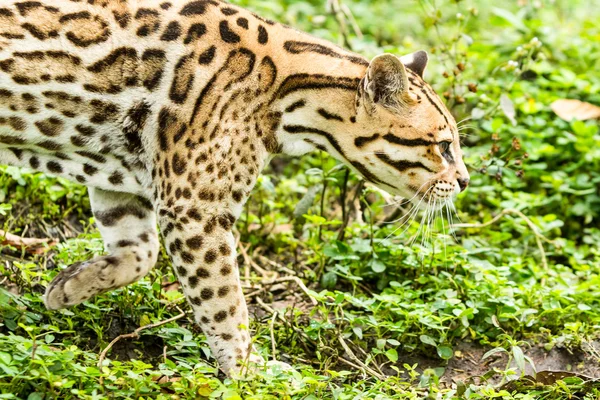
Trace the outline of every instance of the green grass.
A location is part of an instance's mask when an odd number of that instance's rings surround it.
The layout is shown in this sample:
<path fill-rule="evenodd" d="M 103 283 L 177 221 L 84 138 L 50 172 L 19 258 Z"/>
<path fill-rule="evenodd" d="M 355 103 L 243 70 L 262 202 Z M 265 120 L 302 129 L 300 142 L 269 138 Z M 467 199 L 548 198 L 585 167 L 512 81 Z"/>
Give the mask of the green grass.
<path fill-rule="evenodd" d="M 237 228 L 248 257 L 240 256 L 240 264 L 254 320 L 251 327 L 260 352 L 293 365 L 296 371 L 259 371 L 257 376 L 235 381 L 219 375 L 204 338 L 189 314 L 175 322 L 142 331 L 139 338 L 119 340 L 98 368 L 99 355 L 115 337 L 189 311 L 164 255 L 149 276 L 129 287 L 106 294 L 68 310 L 49 312 L 40 299 L 46 285 L 63 267 L 102 252 L 102 242 L 94 226 L 84 188 L 66 181 L 10 167 L 0 167 L 0 221 L 4 230 L 29 237 L 59 237 L 61 244 L 37 256 L 9 246 L 0 246 L 0 398 L 7 399 L 390 399 L 597 399 L 600 395 L 599 385 L 576 376 L 534 383 L 504 384 L 543 363 L 545 355 L 563 355 L 552 368 L 599 376 L 600 276 L 600 134 L 597 121 L 568 123 L 555 116 L 548 105 L 558 98 L 573 98 L 600 104 L 600 7 L 586 2 L 526 2 L 525 6 L 477 1 L 420 2 L 392 0 L 346 1 L 364 35 L 349 32 L 347 45 L 369 57 L 384 51 L 400 54 L 426 48 L 432 55 L 426 77 L 444 97 L 458 120 L 473 116 L 462 142 L 473 183 L 455 204 L 462 223 L 478 225 L 513 209 L 488 226 L 448 230 L 448 222 L 438 221 L 429 237 L 418 236 L 420 218 L 399 230 L 392 211 L 379 191 L 364 185 L 330 158 L 320 153 L 301 159 L 280 159 L 262 176 Z M 237 2 L 260 13 L 343 45 L 338 20 L 326 12 L 325 1 L 266 0 Z M 516 108 L 513 125 L 500 101 L 503 96 Z M 304 292 L 295 279 L 308 286 Z"/>

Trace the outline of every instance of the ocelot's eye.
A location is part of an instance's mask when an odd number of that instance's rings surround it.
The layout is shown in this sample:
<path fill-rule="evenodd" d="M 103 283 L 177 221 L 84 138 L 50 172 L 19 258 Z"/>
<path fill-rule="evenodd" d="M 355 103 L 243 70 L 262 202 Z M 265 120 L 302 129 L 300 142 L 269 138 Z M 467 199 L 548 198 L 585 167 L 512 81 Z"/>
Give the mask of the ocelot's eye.
<path fill-rule="evenodd" d="M 449 152 L 452 142 L 448 141 L 444 141 L 439 143 L 440 150 L 442 154 Z"/>
<path fill-rule="evenodd" d="M 453 157 L 450 151 L 451 146 L 452 142 L 450 141 L 443 141 L 438 144 L 440 149 L 441 154 L 450 162 L 453 161 Z"/>

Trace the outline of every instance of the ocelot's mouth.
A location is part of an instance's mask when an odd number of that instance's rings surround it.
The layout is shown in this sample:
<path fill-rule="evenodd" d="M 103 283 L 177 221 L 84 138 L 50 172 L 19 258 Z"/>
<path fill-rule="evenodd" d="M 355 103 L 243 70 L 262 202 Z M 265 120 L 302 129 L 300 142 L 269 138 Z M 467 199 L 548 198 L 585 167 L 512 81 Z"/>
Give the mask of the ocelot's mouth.
<path fill-rule="evenodd" d="M 453 200 L 456 195 L 456 190 L 455 186 L 451 183 L 447 181 L 441 180 L 435 180 L 429 187 L 421 189 L 420 191 L 415 191 L 417 192 L 414 198 L 418 200 L 421 204 L 425 204 L 426 207 L 428 203 L 432 206 L 435 204 L 442 206 L 447 200 Z"/>
<path fill-rule="evenodd" d="M 447 182 L 443 182 L 441 183 L 437 183 L 433 188 L 431 195 L 432 198 L 441 200 L 454 198 L 456 193 L 455 192 L 455 187 Z"/>

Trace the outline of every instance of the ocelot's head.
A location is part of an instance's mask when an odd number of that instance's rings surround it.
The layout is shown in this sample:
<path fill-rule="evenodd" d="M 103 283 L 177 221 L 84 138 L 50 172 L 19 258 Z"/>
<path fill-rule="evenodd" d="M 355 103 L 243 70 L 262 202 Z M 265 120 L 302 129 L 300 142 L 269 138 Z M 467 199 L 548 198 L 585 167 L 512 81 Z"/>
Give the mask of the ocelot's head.
<path fill-rule="evenodd" d="M 459 135 L 456 122 L 439 97 L 422 78 L 428 59 L 426 52 L 420 51 L 401 58 L 388 54 L 378 56 L 372 60 L 360 85 L 356 101 L 357 114 L 352 125 L 352 140 L 345 139 L 344 144 L 351 147 L 350 158 L 359 161 L 353 164 L 369 180 L 388 192 L 418 201 L 424 199 L 425 204 L 431 199 L 431 205 L 444 203 L 466 188 L 469 182 L 469 175 L 462 158 Z"/>

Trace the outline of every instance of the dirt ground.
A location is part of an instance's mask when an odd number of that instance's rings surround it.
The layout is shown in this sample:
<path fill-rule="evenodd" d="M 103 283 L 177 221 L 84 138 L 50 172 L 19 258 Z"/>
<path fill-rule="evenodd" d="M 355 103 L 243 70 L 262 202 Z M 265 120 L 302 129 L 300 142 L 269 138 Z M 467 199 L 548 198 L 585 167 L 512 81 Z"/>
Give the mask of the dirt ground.
<path fill-rule="evenodd" d="M 484 375 L 495 368 L 502 370 L 507 369 L 508 357 L 506 353 L 497 353 L 482 361 L 483 355 L 491 349 L 471 342 L 461 342 L 455 348 L 455 357 L 450 360 L 446 366 L 437 358 L 430 358 L 422 356 L 409 355 L 400 356 L 403 362 L 411 365 L 418 363 L 418 371 L 422 371 L 428 368 L 446 367 L 442 380 L 448 385 L 461 382 L 467 383 L 471 382 L 478 383 L 483 379 Z M 600 349 L 600 342 L 593 342 L 585 352 L 581 350 L 571 351 L 565 348 L 556 347 L 547 352 L 541 345 L 534 345 L 529 348 L 523 348 L 525 355 L 531 358 L 535 365 L 537 372 L 550 371 L 566 371 L 585 376 L 590 379 L 600 379 L 600 360 L 594 357 Z M 535 372 L 529 363 L 526 363 L 525 374 L 535 376 Z M 489 379 L 493 383 L 499 383 L 501 377 L 497 374 Z M 509 367 L 517 368 L 514 360 Z"/>

